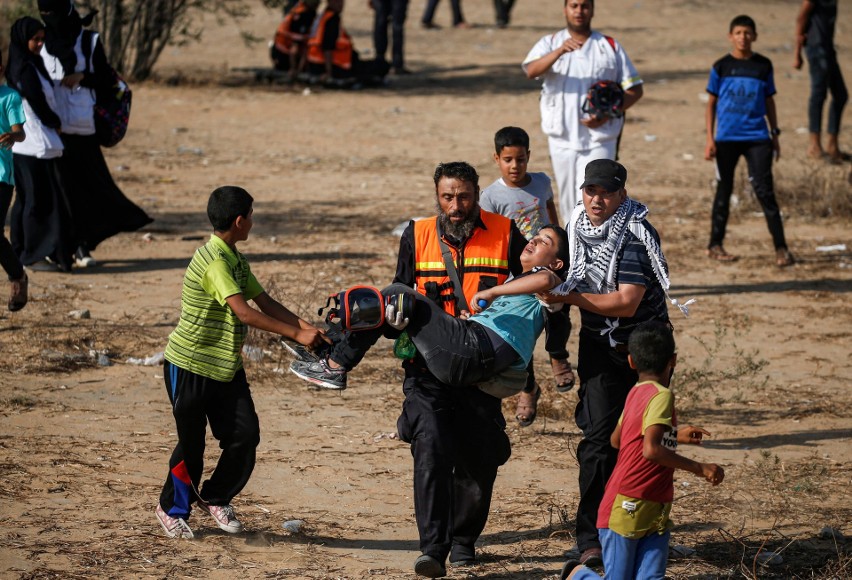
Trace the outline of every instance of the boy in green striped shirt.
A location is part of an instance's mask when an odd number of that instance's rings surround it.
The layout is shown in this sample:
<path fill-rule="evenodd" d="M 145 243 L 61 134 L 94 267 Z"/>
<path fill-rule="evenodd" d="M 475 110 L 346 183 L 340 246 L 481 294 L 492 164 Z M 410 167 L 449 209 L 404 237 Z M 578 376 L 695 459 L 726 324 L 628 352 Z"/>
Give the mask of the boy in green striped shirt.
<path fill-rule="evenodd" d="M 164 379 L 177 427 L 178 441 L 169 463 L 169 470 L 155 514 L 168 537 L 193 538 L 193 533 L 187 523 L 193 502 L 212 516 L 220 529 L 230 533 L 242 532 L 242 525 L 236 517 L 230 503 L 246 484 L 253 470 L 259 437 L 259 424 L 243 366 L 241 352 L 249 326 L 276 333 L 309 347 L 316 347 L 329 340 L 322 331 L 300 318 L 266 293 L 251 272 L 248 262 L 236 248 L 237 243 L 246 240 L 253 225 L 253 198 L 243 188 L 225 185 L 213 191 L 208 202 L 207 213 L 214 230 L 209 241 L 195 252 L 185 274 L 181 299 L 181 315 L 177 326 L 170 336 L 165 352 Z M 207 422 L 214 437 L 219 440 L 222 453 L 213 474 L 201 486 Z M 259 311 L 248 305 L 248 300 L 254 301 Z"/>

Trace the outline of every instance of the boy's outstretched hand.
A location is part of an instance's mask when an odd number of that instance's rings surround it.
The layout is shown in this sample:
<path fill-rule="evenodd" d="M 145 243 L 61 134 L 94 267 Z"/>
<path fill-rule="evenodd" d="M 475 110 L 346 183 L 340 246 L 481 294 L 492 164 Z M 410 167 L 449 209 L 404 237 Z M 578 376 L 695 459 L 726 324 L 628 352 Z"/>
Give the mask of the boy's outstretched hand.
<path fill-rule="evenodd" d="M 720 484 L 724 479 L 725 474 L 723 468 L 717 464 L 709 463 L 701 463 L 701 475 L 714 486 Z"/>
<path fill-rule="evenodd" d="M 703 428 L 690 426 L 685 426 L 678 429 L 678 434 L 677 439 L 679 444 L 692 444 L 701 445 L 702 443 L 703 436 L 711 436 L 711 434 Z"/>

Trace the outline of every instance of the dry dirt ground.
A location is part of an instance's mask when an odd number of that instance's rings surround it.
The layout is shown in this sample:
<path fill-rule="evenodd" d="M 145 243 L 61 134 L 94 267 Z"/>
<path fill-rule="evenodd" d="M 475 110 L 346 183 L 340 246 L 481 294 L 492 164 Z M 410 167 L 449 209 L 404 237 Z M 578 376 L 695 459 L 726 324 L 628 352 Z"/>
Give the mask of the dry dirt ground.
<path fill-rule="evenodd" d="M 162 535 L 153 514 L 175 435 L 160 368 L 127 363 L 159 353 L 178 318 L 181 277 L 191 254 L 209 232 L 204 213 L 208 193 L 219 184 L 242 184 L 256 197 L 256 227 L 242 248 L 269 292 L 310 318 L 324 295 L 356 283 L 384 284 L 392 278 L 398 243 L 390 232 L 400 221 L 433 213 L 432 171 L 438 161 L 464 159 L 476 165 L 486 185 L 498 175 L 490 159 L 493 132 L 506 124 L 524 126 L 532 134 L 532 170 L 551 172 L 545 140 L 538 128 L 537 83 L 523 79 L 518 65 L 537 38 L 562 26 L 559 0 L 520 0 L 512 28 L 496 31 L 489 1 L 466 0 L 465 9 L 473 30 L 448 29 L 448 7 L 441 3 L 436 32 L 418 27 L 423 0 L 414 0 L 410 9 L 407 53 L 414 76 L 392 79 L 389 88 L 349 93 L 263 83 L 232 68 L 266 66 L 265 45 L 243 46 L 237 29 L 206 18 L 204 44 L 167 51 L 157 72 L 161 81 L 136 85 L 131 130 L 123 143 L 106 155 L 123 190 L 157 220 L 143 232 L 115 236 L 96 250 L 101 267 L 68 275 L 32 273 L 30 304 L 20 313 L 0 315 L 0 522 L 0 576 L 7 578 L 175 577 L 226 578 L 411 578 L 418 541 L 413 516 L 410 450 L 393 436 L 402 399 L 400 369 L 383 342 L 350 377 L 350 388 L 342 393 L 315 392 L 290 374 L 277 372 L 289 362 L 273 337 L 253 333 L 249 342 L 263 358 L 246 362 L 263 430 L 256 471 L 234 504 L 249 531 L 234 537 L 218 532 L 205 517 L 192 517 L 196 541 L 171 541 Z M 688 320 L 673 312 L 681 359 L 676 385 L 683 422 L 705 426 L 714 434 L 704 447 L 684 452 L 725 466 L 727 479 L 714 489 L 688 474 L 677 474 L 673 542 L 692 554 L 669 563 L 671 578 L 852 578 L 847 542 L 822 534 L 826 526 L 852 536 L 852 409 L 850 348 L 852 264 L 849 212 L 848 165 L 837 167 L 805 159 L 807 72 L 790 68 L 795 1 L 611 0 L 599 2 L 595 26 L 623 42 L 646 81 L 644 98 L 631 113 L 621 148 L 631 195 L 649 205 L 669 259 L 676 297 L 698 299 Z M 703 160 L 703 90 L 711 63 L 727 51 L 727 22 L 743 10 L 758 19 L 758 49 L 775 61 L 783 155 L 775 172 L 795 267 L 775 268 L 765 223 L 744 187 L 739 193 L 726 247 L 743 258 L 732 265 L 711 262 L 704 256 L 714 167 Z M 577 488 L 575 394 L 560 395 L 547 387 L 534 426 L 522 429 L 513 421 L 514 401 L 505 402 L 514 455 L 498 476 L 490 521 L 479 543 L 480 567 L 450 572 L 456 578 L 555 578 L 572 537 Z M 363 2 L 350 2 L 345 16 L 358 48 L 370 54 L 370 15 Z M 241 29 L 268 39 L 279 21 L 279 13 L 258 8 Z M 836 36 L 848 77 L 852 12 L 843 3 Z M 286 531 L 283 522 L 303 520 L 298 533 Z M 828 252 L 818 248 L 840 244 L 848 249 Z M 549 371 L 542 366 L 539 377 L 549 386 Z"/>

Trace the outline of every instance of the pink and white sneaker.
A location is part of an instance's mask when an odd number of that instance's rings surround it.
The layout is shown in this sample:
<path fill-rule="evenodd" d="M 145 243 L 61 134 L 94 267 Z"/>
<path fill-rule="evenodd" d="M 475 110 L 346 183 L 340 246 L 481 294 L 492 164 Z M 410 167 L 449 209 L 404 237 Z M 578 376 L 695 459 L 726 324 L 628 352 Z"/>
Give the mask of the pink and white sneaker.
<path fill-rule="evenodd" d="M 195 536 L 185 520 L 181 518 L 173 518 L 166 513 L 158 503 L 155 510 L 155 514 L 166 535 L 171 538 L 191 539 Z"/>
<path fill-rule="evenodd" d="M 226 532 L 234 534 L 242 532 L 243 528 L 242 523 L 236 518 L 232 505 L 220 506 L 210 505 L 199 501 L 198 506 L 203 510 L 208 512 L 214 519 L 219 528 Z"/>

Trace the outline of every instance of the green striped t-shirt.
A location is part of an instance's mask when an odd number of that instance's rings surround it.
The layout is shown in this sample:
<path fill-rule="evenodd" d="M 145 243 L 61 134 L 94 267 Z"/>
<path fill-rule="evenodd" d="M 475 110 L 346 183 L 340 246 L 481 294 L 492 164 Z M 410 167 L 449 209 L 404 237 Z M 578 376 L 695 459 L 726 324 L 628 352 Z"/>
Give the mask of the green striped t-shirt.
<path fill-rule="evenodd" d="M 248 262 L 242 254 L 232 249 L 220 238 L 214 234 L 207 243 L 196 251 L 185 273 L 181 298 L 181 313 L 177 328 L 170 334 L 164 355 L 165 359 L 176 366 L 196 374 L 221 382 L 230 382 L 243 364 L 241 352 L 248 330 L 226 303 L 226 297 L 241 293 L 247 301 L 255 298 L 264 291 L 251 272 Z"/>

